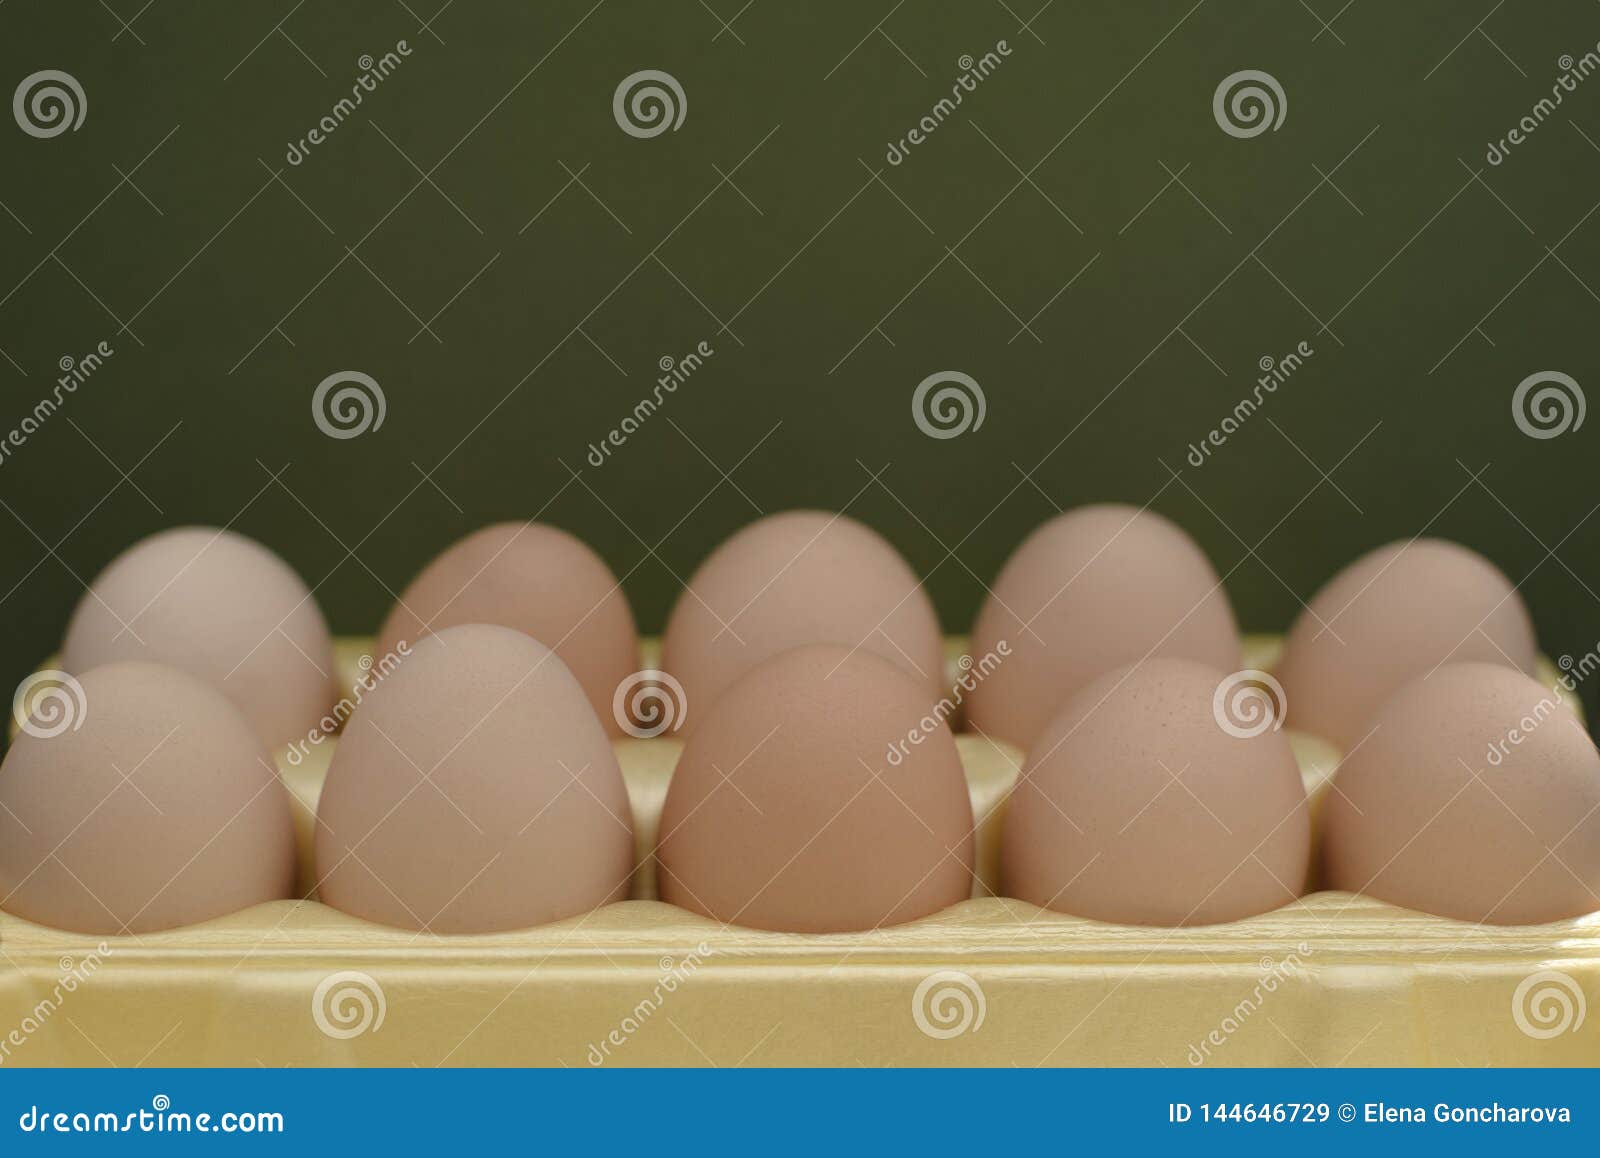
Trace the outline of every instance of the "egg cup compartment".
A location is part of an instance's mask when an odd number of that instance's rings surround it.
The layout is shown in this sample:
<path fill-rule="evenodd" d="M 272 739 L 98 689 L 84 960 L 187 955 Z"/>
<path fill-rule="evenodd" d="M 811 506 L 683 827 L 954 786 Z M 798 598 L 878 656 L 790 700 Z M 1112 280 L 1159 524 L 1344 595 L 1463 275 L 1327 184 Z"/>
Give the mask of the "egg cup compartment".
<path fill-rule="evenodd" d="M 1269 914 L 1221 925 L 1171 929 L 1105 925 L 995 895 L 1005 801 L 1021 767 L 1018 752 L 978 736 L 957 737 L 978 823 L 975 897 L 920 921 L 863 934 L 787 934 L 728 927 L 654 900 L 652 843 L 680 742 L 669 738 L 619 741 L 616 748 L 634 812 L 639 855 L 629 900 L 554 924 L 499 934 L 436 936 L 378 926 L 310 900 L 272 902 L 199 925 L 155 934 L 103 938 L 48 929 L 0 911 L 0 1064 L 29 1065 L 1173 1065 L 1600 1065 L 1600 1023 L 1585 1020 L 1585 993 L 1600 994 L 1600 914 L 1532 927 L 1479 926 L 1421 914 L 1348 893 L 1314 892 Z M 313 814 L 334 741 L 279 763 L 295 800 L 303 892 L 309 890 Z M 1339 753 L 1314 737 L 1291 737 L 1316 817 Z M 368 640 L 339 641 L 340 683 L 349 687 Z M 1247 638 L 1246 666 L 1270 668 L 1277 641 Z M 965 646 L 949 641 L 952 663 Z"/>

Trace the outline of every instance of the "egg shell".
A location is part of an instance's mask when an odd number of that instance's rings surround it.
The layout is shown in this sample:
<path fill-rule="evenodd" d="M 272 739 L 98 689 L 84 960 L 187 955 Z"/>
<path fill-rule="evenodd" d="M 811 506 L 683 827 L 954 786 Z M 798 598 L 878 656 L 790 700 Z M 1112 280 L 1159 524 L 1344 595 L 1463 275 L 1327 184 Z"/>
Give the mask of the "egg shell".
<path fill-rule="evenodd" d="M 411 654 L 365 697 L 339 738 L 319 804 L 315 846 L 320 899 L 343 911 L 388 925 L 443 934 L 488 932 L 533 926 L 580 914 L 625 896 L 633 865 L 632 823 L 626 791 L 610 742 L 576 679 L 552 650 L 518 630 L 495 625 L 461 625 L 426 635 L 412 646 Z"/>
<path fill-rule="evenodd" d="M 725 923 L 794 933 L 866 930 L 917 919 L 969 897 L 972 885 L 974 819 L 960 759 L 948 727 L 938 719 L 923 720 L 934 707 L 926 690 L 895 665 L 864 650 L 814 644 L 782 653 L 744 676 L 714 704 L 686 746 L 670 783 L 660 822 L 658 878 L 661 899 Z"/>
<path fill-rule="evenodd" d="M 598 718 L 611 736 L 624 731 L 613 712 L 613 696 L 619 684 L 637 668 L 639 646 L 632 612 L 615 576 L 598 554 L 570 533 L 544 524 L 506 522 L 485 527 L 463 538 L 432 560 L 401 594 L 380 629 L 375 645 L 379 657 L 394 652 L 400 641 L 414 642 L 427 632 L 469 623 L 494 624 L 518 629 L 552 648 L 576 677 Z"/>
<path fill-rule="evenodd" d="M 65 685 L 48 715 L 42 708 L 30 721 L 38 733 L 21 732 L 0 766 L 0 908 L 45 926 L 94 934 L 145 933 L 196 923 L 293 895 L 295 848 L 289 796 L 264 745 L 239 710 L 213 686 L 175 668 L 126 661 L 90 669 L 77 681 L 81 697 Z"/>
<path fill-rule="evenodd" d="M 663 639 L 663 667 L 681 682 L 688 700 L 690 729 L 736 679 L 779 653 L 798 646 L 827 643 L 860 648 L 894 663 L 930 692 L 943 694 L 943 639 L 933 605 L 904 559 L 878 534 L 849 517 L 817 511 L 790 511 L 762 518 L 729 538 L 699 566 L 671 613 Z"/>
<path fill-rule="evenodd" d="M 1150 511 L 1116 503 L 1075 508 L 1040 526 L 1017 549 L 1004 566 L 978 616 L 970 639 L 973 656 L 982 657 L 1006 644 L 1011 655 L 967 697 L 970 727 L 1027 749 L 1072 696 L 1102 673 L 1150 657 L 1183 657 L 1230 671 L 1239 667 L 1239 629 L 1219 577 L 1198 545 L 1173 522 Z"/>
<path fill-rule="evenodd" d="M 1532 676 L 1539 658 L 1531 617 L 1510 581 L 1484 557 L 1451 541 L 1421 539 L 1390 544 L 1355 560 L 1318 591 L 1294 622 L 1276 672 L 1288 699 L 1290 725 L 1330 739 L 1348 749 L 1361 741 L 1374 711 L 1404 683 L 1445 663 L 1479 661 L 1504 664 Z"/>
<path fill-rule="evenodd" d="M 206 527 L 180 527 L 149 536 L 123 552 L 95 579 L 77 605 L 65 634 L 61 662 L 66 671 L 79 674 L 100 665 L 121 661 L 140 661 L 176 667 L 216 685 L 236 704 L 269 747 L 276 748 L 308 733 L 335 699 L 333 650 L 327 624 L 305 583 L 284 561 L 259 543 L 233 532 Z"/>
<path fill-rule="evenodd" d="M 1214 668 L 1180 659 L 1157 659 L 1104 674 L 1072 698 L 1045 730 L 1028 756 L 1007 813 L 1002 856 L 1002 884 L 1008 895 L 1051 909 L 1114 923 L 1165 926 L 1200 925 L 1234 920 L 1276 909 L 1303 893 L 1310 859 L 1310 821 L 1303 780 L 1288 739 L 1263 715 L 1248 729 L 1214 709 L 1216 691 L 1228 677 Z"/>
<path fill-rule="evenodd" d="M 1600 758 L 1589 735 L 1551 689 L 1503 664 L 1448 664 L 1399 688 L 1370 719 L 1371 733 L 1340 765 L 1325 807 L 1324 861 L 1329 886 L 1437 915 L 1490 924 L 1533 924 L 1600 911 Z"/>

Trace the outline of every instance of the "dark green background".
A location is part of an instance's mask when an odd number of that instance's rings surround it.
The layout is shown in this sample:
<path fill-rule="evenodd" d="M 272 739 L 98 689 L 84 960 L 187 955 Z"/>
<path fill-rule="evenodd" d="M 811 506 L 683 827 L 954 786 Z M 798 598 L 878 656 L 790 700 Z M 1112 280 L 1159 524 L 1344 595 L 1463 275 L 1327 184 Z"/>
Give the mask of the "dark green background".
<path fill-rule="evenodd" d="M 1523 587 L 1547 652 L 1581 654 L 1599 635 L 1600 520 L 1590 520 L 1596 420 L 1553 441 L 1529 439 L 1512 424 L 1511 392 L 1530 372 L 1558 369 L 1593 387 L 1600 258 L 1600 78 L 1591 79 L 1497 169 L 1483 155 L 1600 36 L 1596 4 L 1356 3 L 1047 4 L 1034 0 L 956 4 L 606 3 L 482 4 L 419 0 L 331 4 L 9 0 L 0 10 L 3 91 L 44 67 L 70 71 L 87 90 L 88 116 L 79 132 L 37 141 L 0 118 L 0 427 L 11 429 L 49 389 L 57 360 L 112 342 L 110 362 L 0 469 L 6 547 L 0 563 L 0 674 L 13 683 L 54 646 L 85 581 L 133 540 L 175 522 L 227 523 L 281 551 L 307 579 L 338 632 L 373 630 L 395 591 L 441 547 L 487 521 L 537 515 L 584 536 L 625 579 L 642 628 L 656 631 L 696 561 L 759 510 L 841 506 L 886 534 L 924 574 L 948 630 L 964 629 L 1008 550 L 1056 508 L 1108 498 L 1155 505 L 1205 545 L 1248 627 L 1281 630 L 1327 576 L 1365 549 L 1427 528 L 1485 551 Z M 386 424 L 351 442 L 323 437 L 310 418 L 313 387 L 341 368 L 373 374 L 388 396 Z M 908 407 L 916 383 L 944 368 L 973 374 L 989 400 L 984 427 L 947 442 L 920 435 Z M 1210 105 L 1219 80 L 1245 67 L 1272 72 L 1289 95 L 1283 127 L 1247 141 L 1220 132 Z M 682 129 L 647 141 L 620 132 L 610 106 L 619 80 L 645 67 L 672 72 L 688 94 Z M 1304 341 L 1316 355 L 1203 469 L 1183 457 L 1251 387 L 1257 360 Z M 707 339 L 716 355 L 600 470 L 584 454 L 649 390 L 657 360 Z M 304 165 L 283 155 L 356 80 L 359 58 L 406 39 L 413 54 Z M 883 155 L 954 84 L 962 54 L 980 55 L 1003 38 L 1013 53 L 945 125 L 894 169 Z"/>

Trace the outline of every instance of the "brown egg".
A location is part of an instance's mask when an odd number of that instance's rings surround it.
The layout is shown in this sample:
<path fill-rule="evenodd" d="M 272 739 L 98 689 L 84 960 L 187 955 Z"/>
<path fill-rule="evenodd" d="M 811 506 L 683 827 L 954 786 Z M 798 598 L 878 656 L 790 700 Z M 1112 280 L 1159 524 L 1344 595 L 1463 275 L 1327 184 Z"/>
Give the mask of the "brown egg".
<path fill-rule="evenodd" d="M 491 625 L 461 625 L 426 635 L 412 647 L 412 653 L 365 697 L 338 742 L 320 801 L 315 845 L 321 899 L 336 908 L 384 924 L 439 933 L 490 932 L 553 922 L 624 898 L 632 869 L 633 839 L 628 799 L 610 741 L 572 673 L 550 648 L 515 629 Z"/>
<path fill-rule="evenodd" d="M 204 527 L 180 527 L 152 535 L 123 552 L 95 580 L 78 604 L 66 632 L 61 661 L 65 670 L 79 674 L 103 664 L 131 659 L 175 667 L 215 684 L 238 706 L 268 746 L 275 749 L 310 731 L 334 701 L 334 659 L 328 628 L 308 588 L 291 568 L 263 545 L 230 531 Z"/>
<path fill-rule="evenodd" d="M 1318 591 L 1292 627 L 1276 672 L 1285 690 L 1291 727 L 1326 737 L 1348 749 L 1359 742 L 1370 726 L 1369 718 L 1402 684 L 1447 662 L 1481 661 L 1508 665 L 1531 675 L 1535 671 L 1537 648 L 1531 620 L 1520 596 L 1506 577 L 1480 554 L 1442 539 L 1392 543 L 1359 558 Z"/>
<path fill-rule="evenodd" d="M 1007 894 L 1043 907 L 1109 922 L 1161 926 L 1199 925 L 1233 920 L 1276 909 L 1302 894 L 1309 865 L 1310 829 L 1303 781 L 1288 741 L 1267 712 L 1227 708 L 1240 692 L 1239 677 L 1184 659 L 1156 659 L 1105 674 L 1075 695 L 1039 737 L 1008 807 L 1003 846 L 1003 888 Z"/>
<path fill-rule="evenodd" d="M 1329 888 L 1368 894 L 1397 905 L 1467 921 L 1497 924 L 1533 924 L 1600 911 L 1600 758 L 1590 737 L 1551 689 L 1503 664 L 1448 664 L 1395 690 L 1370 718 L 1371 735 L 1341 764 L 1326 802 L 1324 857 Z"/>
<path fill-rule="evenodd" d="M 971 646 L 975 658 L 1007 648 L 1011 654 L 967 696 L 969 726 L 1027 749 L 1070 697 L 1102 673 L 1148 657 L 1181 657 L 1231 671 L 1239 667 L 1239 632 L 1226 593 L 1208 559 L 1183 530 L 1160 515 L 1128 506 L 1111 504 L 1080 507 L 1047 522 L 1026 539 L 1007 561 L 973 627 Z"/>
<path fill-rule="evenodd" d="M 292 895 L 295 850 L 289 798 L 270 755 L 241 712 L 216 688 L 174 668 L 131 662 L 96 667 L 41 699 L 0 766 L 0 908 L 41 925 L 93 934 L 144 933 L 200 922 Z"/>
<path fill-rule="evenodd" d="M 682 683 L 692 718 L 700 718 L 736 679 L 779 653 L 806 644 L 834 643 L 876 654 L 899 666 L 936 697 L 943 692 L 943 639 L 933 606 L 910 567 L 885 539 L 852 518 L 818 511 L 789 511 L 759 519 L 727 540 L 699 566 L 671 613 L 664 637 L 662 666 Z"/>
<path fill-rule="evenodd" d="M 863 931 L 913 920 L 970 897 L 974 823 L 969 794 L 953 738 L 943 721 L 925 718 L 933 704 L 925 687 L 879 656 L 834 645 L 814 645 L 782 653 L 736 682 L 707 712 L 687 743 L 667 791 L 657 855 L 661 899 L 728 924 L 795 932 Z"/>
<path fill-rule="evenodd" d="M 574 674 L 608 735 L 621 735 L 623 730 L 612 711 L 612 699 L 619 684 L 639 666 L 639 643 L 627 597 L 604 560 L 568 532 L 539 523 L 495 523 L 460 540 L 426 566 L 400 596 L 378 633 L 376 649 L 379 656 L 393 652 L 402 639 L 414 643 L 424 634 L 465 623 L 495 623 L 525 632 L 555 652 Z"/>

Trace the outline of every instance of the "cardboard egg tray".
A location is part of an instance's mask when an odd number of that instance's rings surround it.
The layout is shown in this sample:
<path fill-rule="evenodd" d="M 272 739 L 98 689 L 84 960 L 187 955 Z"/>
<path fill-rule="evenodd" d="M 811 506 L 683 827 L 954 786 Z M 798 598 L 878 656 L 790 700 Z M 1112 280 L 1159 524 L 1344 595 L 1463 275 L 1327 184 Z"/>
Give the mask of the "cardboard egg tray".
<path fill-rule="evenodd" d="M 552 925 L 492 935 L 415 934 L 369 923 L 308 899 L 269 903 L 193 927 L 142 936 L 97 937 L 51 930 L 0 912 L 0 1065 L 840 1065 L 1600 1065 L 1600 1011 L 1586 1019 L 1587 995 L 1600 1000 L 1600 914 L 1533 927 L 1478 926 L 1424 915 L 1344 893 L 1315 892 L 1274 912 L 1234 923 L 1176 930 L 1111 925 L 1067 916 L 996 895 L 1004 804 L 1021 768 L 1019 752 L 971 734 L 958 739 L 978 823 L 975 897 L 917 922 L 856 935 L 782 934 L 722 926 L 655 900 L 652 850 L 667 785 L 682 745 L 672 738 L 620 741 L 616 749 L 634 810 L 639 864 L 629 900 Z M 279 760 L 296 805 L 303 891 L 310 891 L 313 813 L 334 743 L 320 744 L 298 767 Z M 1291 735 L 1316 816 L 1339 754 L 1319 739 Z M 340 640 L 341 685 L 352 685 L 368 639 Z M 1271 668 L 1278 640 L 1247 637 L 1246 667 Z M 952 661 L 965 641 L 949 640 Z"/>

